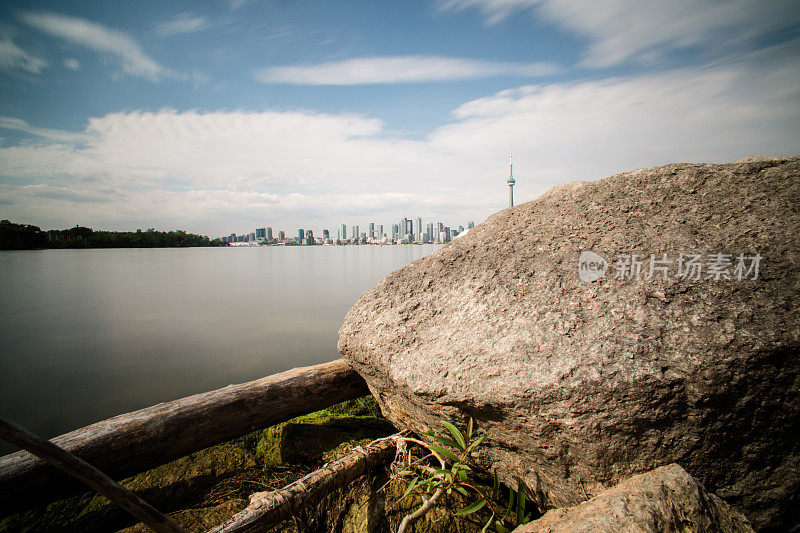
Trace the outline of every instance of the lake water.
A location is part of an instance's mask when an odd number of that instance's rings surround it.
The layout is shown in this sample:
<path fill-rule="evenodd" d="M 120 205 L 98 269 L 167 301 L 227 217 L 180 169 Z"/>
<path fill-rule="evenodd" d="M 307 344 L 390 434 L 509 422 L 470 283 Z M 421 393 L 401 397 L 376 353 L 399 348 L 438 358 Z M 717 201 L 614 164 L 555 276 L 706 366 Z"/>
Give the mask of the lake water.
<path fill-rule="evenodd" d="M 360 295 L 389 273 L 439 248 L 435 246 L 350 246 L 9 251 L 0 252 L 0 415 L 15 421 L 48 438 L 99 420 L 161 402 L 261 377 L 294 367 L 321 363 L 337 358 L 337 333 L 346 313 Z M 0 454 L 14 449 L 0 441 Z"/>

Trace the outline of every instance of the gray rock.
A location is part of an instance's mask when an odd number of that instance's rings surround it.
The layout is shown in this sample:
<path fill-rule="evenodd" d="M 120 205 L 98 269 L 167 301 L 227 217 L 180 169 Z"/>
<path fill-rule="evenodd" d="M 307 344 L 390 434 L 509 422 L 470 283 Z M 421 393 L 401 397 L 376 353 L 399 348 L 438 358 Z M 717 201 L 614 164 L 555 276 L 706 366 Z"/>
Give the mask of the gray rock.
<path fill-rule="evenodd" d="M 715 495 L 708 492 L 682 468 L 675 463 L 647 473 L 635 476 L 575 507 L 551 510 L 538 520 L 516 528 L 513 533 L 567 533 L 578 532 L 611 533 L 627 532 L 656 533 L 672 531 L 744 533 L 754 531 L 746 518 Z"/>
<path fill-rule="evenodd" d="M 705 486 L 744 512 L 756 527 L 800 528 L 800 408 L 798 380 L 800 359 L 800 158 L 754 158 L 729 164 L 677 164 L 628 172 L 595 182 L 575 182 L 555 187 L 536 200 L 499 212 L 458 240 L 390 275 L 356 301 L 340 330 L 339 351 L 366 380 L 385 414 L 398 427 L 419 431 L 436 427 L 441 419 L 462 423 L 473 416 L 492 439 L 479 458 L 511 486 L 515 475 L 522 475 L 530 496 L 544 509 L 572 506 L 629 477 L 677 461 Z M 723 253 L 738 255 L 762 255 L 758 279 L 705 280 L 705 265 L 700 280 L 678 278 L 673 263 L 664 280 L 660 273 L 640 281 L 615 279 L 616 255 L 633 253 L 649 256 L 677 260 L 678 255 Z M 580 281 L 577 263 L 582 251 L 595 251 L 610 263 L 604 276 L 593 282 Z"/>

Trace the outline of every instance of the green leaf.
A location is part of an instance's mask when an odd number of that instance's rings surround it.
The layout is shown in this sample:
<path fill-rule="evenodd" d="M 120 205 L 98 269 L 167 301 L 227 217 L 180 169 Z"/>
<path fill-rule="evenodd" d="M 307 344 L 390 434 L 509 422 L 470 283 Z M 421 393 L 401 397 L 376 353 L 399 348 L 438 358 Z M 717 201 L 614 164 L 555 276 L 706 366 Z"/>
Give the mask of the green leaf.
<path fill-rule="evenodd" d="M 465 451 L 469 452 L 484 442 L 487 437 L 488 436 L 484 435 L 482 436 L 472 443 L 470 445 Z"/>
<path fill-rule="evenodd" d="M 493 483 L 492 494 L 491 499 L 496 501 L 499 493 L 499 478 L 497 474 L 497 471 L 495 469 L 493 476 Z"/>
<path fill-rule="evenodd" d="M 465 470 L 459 470 L 458 473 L 459 480 L 462 482 L 466 482 L 467 478 L 467 474 Z"/>
<path fill-rule="evenodd" d="M 454 488 L 460 493 L 465 496 L 468 496 L 468 493 L 466 489 L 460 485 L 455 485 L 455 487 Z"/>
<path fill-rule="evenodd" d="M 434 432 L 432 430 L 428 430 L 421 433 L 421 434 L 426 436 L 433 437 L 435 436 Z"/>
<path fill-rule="evenodd" d="M 434 476 L 441 475 L 443 475 L 447 477 L 449 481 L 453 481 L 454 477 L 453 473 L 449 470 L 443 469 L 439 469 L 434 472 Z"/>
<path fill-rule="evenodd" d="M 515 497 L 516 493 L 513 489 L 509 488 L 509 500 L 508 505 L 506 511 L 506 515 L 510 515 L 512 511 L 514 508 Z"/>
<path fill-rule="evenodd" d="M 458 444 L 460 449 L 463 450 L 467 447 L 466 446 L 463 436 L 459 430 L 452 424 L 443 420 L 442 423 L 448 430 L 454 438 Z"/>
<path fill-rule="evenodd" d="M 495 525 L 496 529 L 498 533 L 510 533 L 510 530 L 507 528 L 505 526 L 500 520 L 496 520 Z"/>
<path fill-rule="evenodd" d="M 400 476 L 413 475 L 414 473 L 413 471 L 407 470 L 403 470 L 397 473 L 399 474 L 396 475 Z"/>
<path fill-rule="evenodd" d="M 492 522 L 492 518 L 494 517 L 490 517 L 486 524 L 485 524 L 481 530 L 481 533 L 485 533 L 489 530 L 488 529 Z"/>
<path fill-rule="evenodd" d="M 523 483 L 520 477 L 516 477 L 518 485 L 518 493 L 516 505 L 517 525 L 523 523 L 525 512 L 525 506 L 526 496 Z"/>
<path fill-rule="evenodd" d="M 419 480 L 418 478 L 414 478 L 409 485 L 406 490 L 401 499 L 408 495 L 416 486 Z"/>
<path fill-rule="evenodd" d="M 458 462 L 458 457 L 450 451 L 432 444 L 427 446 L 433 451 L 446 458 L 450 459 L 455 462 Z"/>
<path fill-rule="evenodd" d="M 434 438 L 438 441 L 448 446 L 455 448 L 459 448 L 458 444 L 451 439 L 448 438 L 443 436 L 435 436 Z"/>
<path fill-rule="evenodd" d="M 453 514 L 456 515 L 465 515 L 473 513 L 481 509 L 487 503 L 485 499 L 481 498 L 481 499 Z"/>

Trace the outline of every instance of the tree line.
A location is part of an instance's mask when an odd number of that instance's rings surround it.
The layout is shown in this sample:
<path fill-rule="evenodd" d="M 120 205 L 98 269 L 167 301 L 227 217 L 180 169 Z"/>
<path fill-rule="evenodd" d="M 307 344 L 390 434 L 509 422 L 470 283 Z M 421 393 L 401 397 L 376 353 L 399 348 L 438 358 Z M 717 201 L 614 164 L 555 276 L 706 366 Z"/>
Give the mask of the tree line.
<path fill-rule="evenodd" d="M 96 231 L 91 228 L 78 226 L 69 229 L 44 231 L 35 225 L 13 223 L 3 219 L 0 223 L 0 249 L 6 250 L 21 249 L 70 248 L 136 248 L 228 246 L 218 238 L 212 240 L 206 236 L 189 233 L 182 230 L 168 231 L 157 231 L 151 228 L 145 231 L 139 229 L 134 232 Z"/>

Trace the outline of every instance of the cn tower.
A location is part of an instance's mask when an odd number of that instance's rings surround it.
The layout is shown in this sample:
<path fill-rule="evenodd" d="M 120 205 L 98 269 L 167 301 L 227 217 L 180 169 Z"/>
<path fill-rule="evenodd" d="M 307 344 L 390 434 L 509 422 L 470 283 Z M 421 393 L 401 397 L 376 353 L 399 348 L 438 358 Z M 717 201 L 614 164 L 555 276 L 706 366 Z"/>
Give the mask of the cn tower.
<path fill-rule="evenodd" d="M 514 154 L 510 153 L 510 174 L 507 182 L 509 189 L 509 207 L 513 207 L 513 188 L 515 184 L 515 181 L 513 177 L 513 155 Z"/>

